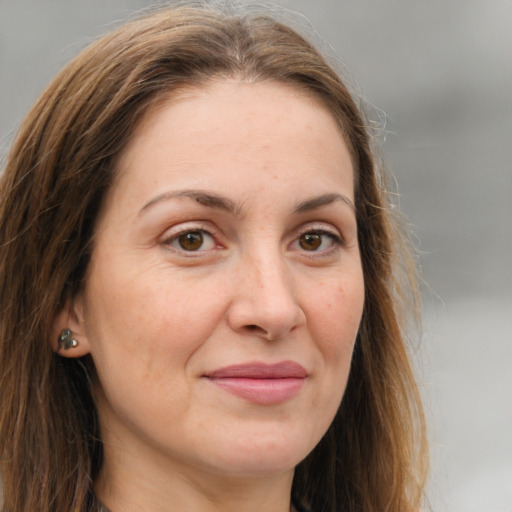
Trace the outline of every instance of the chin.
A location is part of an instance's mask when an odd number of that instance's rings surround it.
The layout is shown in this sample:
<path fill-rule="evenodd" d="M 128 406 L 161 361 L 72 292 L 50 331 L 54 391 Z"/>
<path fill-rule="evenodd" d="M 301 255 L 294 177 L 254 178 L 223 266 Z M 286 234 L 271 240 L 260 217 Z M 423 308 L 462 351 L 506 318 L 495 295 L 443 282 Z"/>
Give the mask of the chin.
<path fill-rule="evenodd" d="M 239 476 L 263 476 L 291 471 L 307 456 L 317 443 L 305 443 L 306 435 L 291 436 L 284 431 L 278 435 L 261 435 L 250 438 L 246 437 L 235 442 L 231 442 L 212 457 L 217 470 L 222 466 L 223 471 Z"/>

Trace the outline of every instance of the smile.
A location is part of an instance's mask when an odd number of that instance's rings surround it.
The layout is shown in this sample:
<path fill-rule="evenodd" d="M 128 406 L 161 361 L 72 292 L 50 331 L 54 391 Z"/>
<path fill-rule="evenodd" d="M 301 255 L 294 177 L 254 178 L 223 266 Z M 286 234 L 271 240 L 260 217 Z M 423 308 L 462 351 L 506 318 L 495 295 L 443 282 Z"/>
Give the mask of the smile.
<path fill-rule="evenodd" d="M 204 376 L 217 386 L 241 398 L 258 405 L 266 405 L 277 404 L 287 401 L 299 393 L 308 375 L 307 371 L 300 365 L 291 361 L 287 361 L 270 365 L 262 363 L 251 363 L 231 366 L 219 369 L 209 373 Z"/>

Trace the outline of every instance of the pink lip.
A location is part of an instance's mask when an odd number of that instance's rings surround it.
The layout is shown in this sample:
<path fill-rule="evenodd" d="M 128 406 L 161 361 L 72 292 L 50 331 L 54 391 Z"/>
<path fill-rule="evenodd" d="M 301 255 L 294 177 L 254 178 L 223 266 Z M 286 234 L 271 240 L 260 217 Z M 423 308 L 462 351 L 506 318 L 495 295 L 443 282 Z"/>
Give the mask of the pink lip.
<path fill-rule="evenodd" d="M 204 376 L 221 388 L 231 393 L 256 404 L 264 405 L 281 403 L 295 396 L 301 389 L 305 379 L 308 375 L 306 369 L 292 361 L 285 361 L 275 364 L 266 364 L 257 362 L 230 366 L 210 372 Z"/>

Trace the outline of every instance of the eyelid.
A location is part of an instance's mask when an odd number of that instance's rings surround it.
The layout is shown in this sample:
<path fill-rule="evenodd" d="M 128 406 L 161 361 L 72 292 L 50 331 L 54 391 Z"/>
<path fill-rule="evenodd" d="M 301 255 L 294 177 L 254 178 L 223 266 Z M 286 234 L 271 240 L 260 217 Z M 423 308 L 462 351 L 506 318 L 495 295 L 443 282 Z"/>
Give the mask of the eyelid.
<path fill-rule="evenodd" d="M 213 250 L 218 249 L 223 247 L 218 238 L 218 230 L 214 228 L 211 224 L 205 225 L 207 223 L 190 221 L 190 222 L 181 223 L 166 230 L 160 238 L 160 243 L 167 249 L 181 255 L 188 257 L 198 256 L 202 253 L 206 253 Z M 171 244 L 181 236 L 191 232 L 200 232 L 205 234 L 213 240 L 214 247 L 206 249 L 200 249 L 193 251 L 188 251 L 182 248 L 174 247 Z"/>
<path fill-rule="evenodd" d="M 333 237 L 333 239 L 337 239 L 340 243 L 345 243 L 344 238 L 339 229 L 329 224 L 323 223 L 312 223 L 304 225 L 300 228 L 297 233 L 297 237 L 312 232 L 314 232 L 328 235 Z"/>
<path fill-rule="evenodd" d="M 300 252 L 309 258 L 319 258 L 331 255 L 334 252 L 339 248 L 345 246 L 345 241 L 343 236 L 338 229 L 330 225 L 314 223 L 300 227 L 289 246 L 294 250 Z M 324 249 L 309 251 L 303 248 L 297 247 L 293 247 L 294 245 L 299 243 L 300 237 L 309 233 L 313 233 L 323 235 L 329 237 L 333 244 Z"/>

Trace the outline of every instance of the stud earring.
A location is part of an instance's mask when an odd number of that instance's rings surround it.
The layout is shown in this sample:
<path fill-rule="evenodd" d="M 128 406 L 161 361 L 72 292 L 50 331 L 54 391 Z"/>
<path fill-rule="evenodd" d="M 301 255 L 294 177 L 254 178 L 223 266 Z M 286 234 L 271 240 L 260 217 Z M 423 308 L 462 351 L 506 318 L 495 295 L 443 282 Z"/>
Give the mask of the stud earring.
<path fill-rule="evenodd" d="M 71 348 L 75 348 L 78 344 L 77 340 L 73 338 L 73 332 L 67 328 L 62 330 L 58 338 L 58 351 L 63 348 L 67 350 Z"/>

